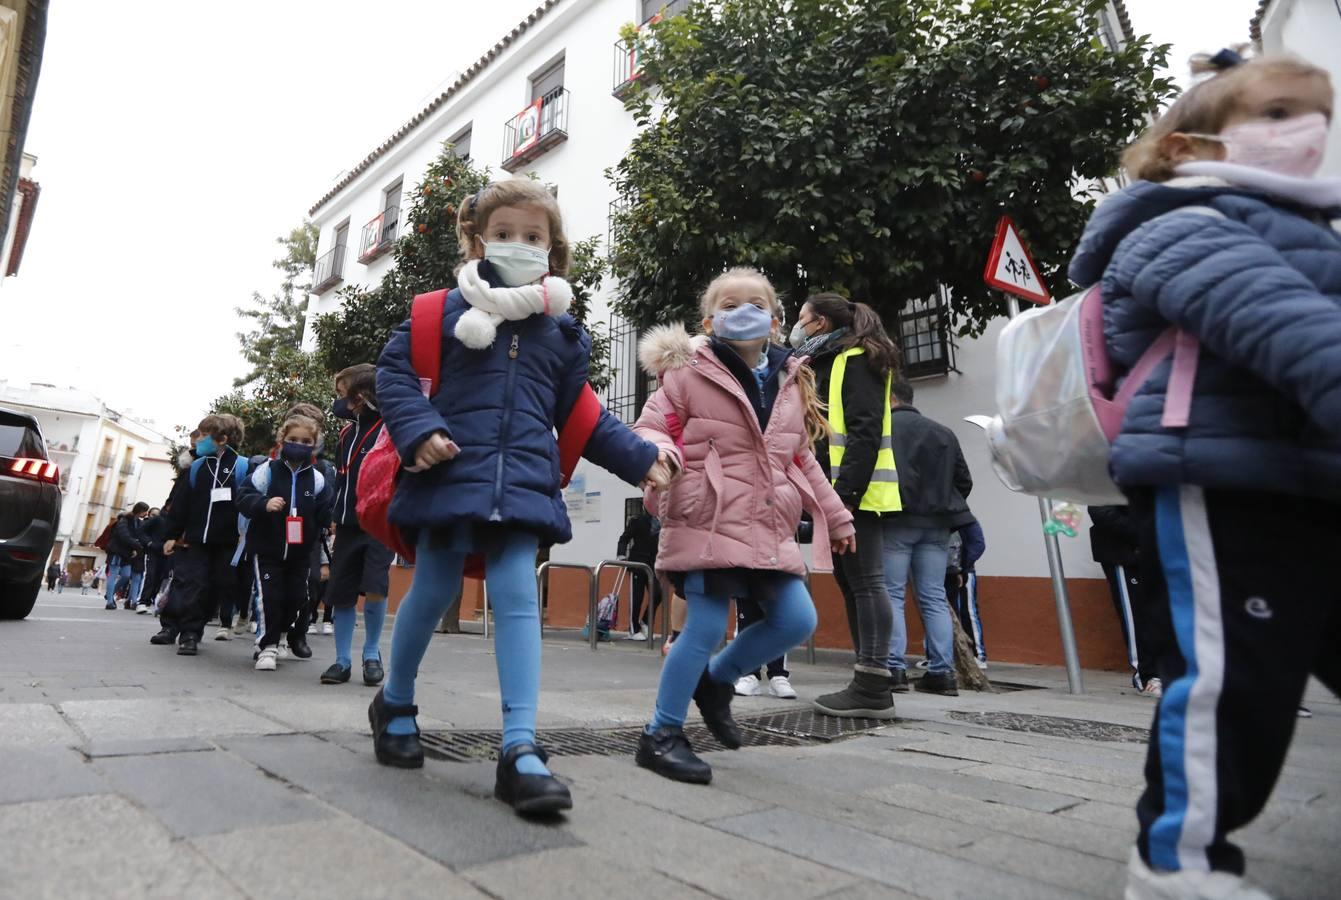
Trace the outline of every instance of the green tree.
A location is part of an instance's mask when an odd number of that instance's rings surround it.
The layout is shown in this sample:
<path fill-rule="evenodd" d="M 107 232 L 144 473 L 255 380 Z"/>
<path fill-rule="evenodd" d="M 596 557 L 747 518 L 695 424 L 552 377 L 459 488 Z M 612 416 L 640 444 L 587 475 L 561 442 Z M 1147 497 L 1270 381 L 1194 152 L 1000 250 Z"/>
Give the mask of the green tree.
<path fill-rule="evenodd" d="M 305 221 L 286 236 L 275 239 L 284 249 L 284 255 L 272 263 L 274 267 L 284 273 L 284 279 L 278 291 L 266 299 L 258 292 L 253 292 L 250 306 L 236 307 L 237 314 L 244 320 L 245 330 L 238 333 L 242 355 L 250 367 L 247 374 L 234 380 L 235 389 L 264 377 L 280 349 L 301 350 L 307 298 L 311 285 L 310 277 L 315 260 L 318 230 L 314 225 Z"/>
<path fill-rule="evenodd" d="M 210 413 L 230 413 L 240 417 L 245 427 L 244 441 L 238 450 L 246 455 L 267 454 L 276 442 L 277 432 L 286 411 L 299 402 L 313 403 L 323 408 L 330 402 L 334 391 L 331 377 L 314 355 L 286 345 L 277 349 L 259 376 L 252 382 L 216 399 L 210 407 Z M 333 453 L 341 423 L 332 416 L 324 416 L 321 424 L 328 454 Z"/>
<path fill-rule="evenodd" d="M 490 173 L 457 156 L 451 144 L 446 142 L 413 194 L 403 233 L 393 248 L 394 264 L 375 288 L 350 286 L 339 291 L 340 309 L 316 319 L 317 357 L 332 374 L 352 364 L 376 361 L 393 330 L 407 318 L 415 294 L 457 286 L 456 271 L 463 262 L 455 231 L 460 204 L 487 185 Z M 599 390 L 604 386 L 607 339 L 587 321 L 592 294 L 599 288 L 604 265 L 598 250 L 599 238 L 573 243 L 573 264 L 568 278 L 574 289 L 573 314 L 593 332 L 592 383 Z"/>
<path fill-rule="evenodd" d="M 1142 38 L 1113 53 L 1094 38 L 1101 0 L 781 0 L 718 0 L 693 4 L 686 13 L 624 36 L 638 43 L 646 78 L 625 103 L 644 127 L 621 163 L 610 172 L 628 205 L 617 217 L 612 267 L 620 282 L 619 312 L 639 324 L 695 318 L 692 298 L 714 274 L 736 263 L 758 266 L 795 302 L 813 290 L 829 288 L 872 303 L 889 320 L 909 299 L 931 297 L 939 284 L 950 287 L 960 332 L 977 334 L 1003 306 L 980 280 L 995 222 L 1004 211 L 1016 218 L 1053 292 L 1065 292 L 1065 264 L 1093 205 L 1090 197 L 1076 195 L 1080 185 L 1115 172 L 1118 153 L 1171 91 L 1171 81 L 1156 75 L 1168 51 Z"/>

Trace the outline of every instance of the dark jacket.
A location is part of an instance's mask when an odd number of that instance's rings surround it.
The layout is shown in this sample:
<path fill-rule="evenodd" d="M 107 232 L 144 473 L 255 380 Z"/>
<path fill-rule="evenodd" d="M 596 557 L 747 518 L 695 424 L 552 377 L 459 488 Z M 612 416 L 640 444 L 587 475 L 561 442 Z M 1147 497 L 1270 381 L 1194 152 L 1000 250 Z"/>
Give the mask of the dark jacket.
<path fill-rule="evenodd" d="M 182 474 L 174 487 L 171 504 L 165 516 L 165 538 L 184 537 L 189 544 L 221 544 L 236 546 L 239 532 L 238 511 L 235 505 L 237 490 L 234 473 L 239 457 L 231 447 L 225 447 L 221 456 L 209 456 L 196 460 L 188 471 Z M 212 491 L 217 487 L 230 489 L 231 498 L 212 503 Z"/>
<path fill-rule="evenodd" d="M 1130 368 L 1159 334 L 1173 324 L 1199 339 L 1201 349 L 1188 427 L 1173 429 L 1160 426 L 1172 363 L 1161 364 L 1132 400 L 1109 463 L 1117 484 L 1128 487 L 1188 484 L 1221 489 L 1255 490 L 1332 499 L 1341 498 L 1341 238 L 1325 220 L 1341 216 L 1341 209 L 1319 214 L 1251 191 L 1204 179 L 1178 179 L 1164 184 L 1137 182 L 1102 203 L 1091 218 L 1068 273 L 1080 285 L 1102 284 L 1105 335 L 1109 353 L 1119 370 Z M 1211 207 L 1224 218 L 1190 212 L 1164 215 L 1187 206 Z"/>
<path fill-rule="evenodd" d="M 461 523 L 490 523 L 531 530 L 546 544 L 571 540 L 571 527 L 560 489 L 560 460 L 554 430 L 566 420 L 587 380 L 591 344 L 589 335 L 570 315 L 556 319 L 542 314 L 500 324 L 494 345 L 482 350 L 470 350 L 454 337 L 456 322 L 469 307 L 455 288 L 445 303 L 439 390 L 431 400 L 424 397 L 410 357 L 410 321 L 397 328 L 378 361 L 377 394 L 387 429 L 403 461 L 410 466 L 421 443 L 435 432 L 446 432 L 461 449 L 456 459 L 417 474 L 401 470 L 390 510 L 390 520 L 404 528 L 437 527 Z M 655 446 L 641 439 L 604 409 L 582 455 L 632 485 L 638 484 L 658 457 Z M 490 266 L 481 263 L 479 273 L 498 284 Z"/>
<path fill-rule="evenodd" d="M 902 511 L 891 514 L 899 524 L 917 527 L 957 529 L 974 520 L 966 502 L 973 485 L 972 477 L 956 436 L 952 430 L 924 416 L 913 406 L 901 405 L 892 410 L 892 444 L 898 475 Z"/>
<path fill-rule="evenodd" d="M 1139 535 L 1128 506 L 1090 506 L 1089 513 L 1094 525 L 1089 529 L 1093 559 L 1100 564 L 1134 566 L 1138 560 Z"/>
<path fill-rule="evenodd" d="M 250 472 L 238 491 L 237 504 L 241 513 L 249 519 L 246 537 L 246 552 L 264 559 L 287 559 L 292 554 L 310 555 L 322 530 L 329 525 L 333 498 L 333 487 L 316 467 L 308 464 L 295 471 L 282 461 L 268 459 Z M 290 545 L 287 540 L 287 518 L 295 515 L 302 518 L 302 545 Z M 265 508 L 269 499 L 278 497 L 285 501 L 285 509 L 270 513 Z"/>
<path fill-rule="evenodd" d="M 651 564 L 655 561 L 659 545 L 660 521 L 653 516 L 643 511 L 629 521 L 619 539 L 617 547 L 617 556 L 637 562 Z"/>
<path fill-rule="evenodd" d="M 758 420 L 761 431 L 766 431 L 771 412 L 779 391 L 781 380 L 780 376 L 792 354 L 784 348 L 772 347 L 768 349 L 768 368 L 762 382 L 734 349 L 720 340 L 713 339 L 710 345 L 714 353 L 735 377 L 743 389 Z"/>
<path fill-rule="evenodd" d="M 956 530 L 951 537 L 951 551 L 947 559 L 947 573 L 957 574 L 974 572 L 977 562 L 986 551 L 985 537 L 980 524 L 976 519 Z"/>
<path fill-rule="evenodd" d="M 856 509 L 869 486 L 882 436 L 885 396 L 885 386 L 872 370 L 864 353 L 848 359 L 842 390 L 843 407 L 847 438 L 843 462 L 833 488 L 847 507 Z M 809 363 L 815 374 L 819 401 L 827 403 L 833 365 L 842 344 L 840 340 L 822 349 Z M 829 441 L 821 440 L 815 445 L 815 455 L 825 473 L 833 480 L 829 457 Z M 896 455 L 896 466 L 900 463 Z"/>
<path fill-rule="evenodd" d="M 337 461 L 333 521 L 338 526 L 357 526 L 357 482 L 363 459 L 376 442 L 383 429 L 381 412 L 364 410 L 356 421 L 344 427 L 341 431 L 336 457 Z"/>
<path fill-rule="evenodd" d="M 145 542 L 140 529 L 140 520 L 132 514 L 123 514 L 118 518 L 107 546 L 108 557 L 117 557 L 123 565 L 132 563 L 133 559 L 143 553 Z"/>

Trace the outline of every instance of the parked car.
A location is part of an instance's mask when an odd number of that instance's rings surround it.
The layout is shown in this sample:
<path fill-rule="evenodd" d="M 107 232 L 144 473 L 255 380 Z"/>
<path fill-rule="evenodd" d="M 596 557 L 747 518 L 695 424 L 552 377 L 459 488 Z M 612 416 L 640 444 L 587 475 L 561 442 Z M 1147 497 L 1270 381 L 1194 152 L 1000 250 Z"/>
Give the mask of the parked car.
<path fill-rule="evenodd" d="M 28 615 L 36 601 L 51 554 L 61 508 L 60 473 L 56 463 L 49 460 L 38 422 L 27 414 L 0 408 L 0 619 L 22 619 Z"/>

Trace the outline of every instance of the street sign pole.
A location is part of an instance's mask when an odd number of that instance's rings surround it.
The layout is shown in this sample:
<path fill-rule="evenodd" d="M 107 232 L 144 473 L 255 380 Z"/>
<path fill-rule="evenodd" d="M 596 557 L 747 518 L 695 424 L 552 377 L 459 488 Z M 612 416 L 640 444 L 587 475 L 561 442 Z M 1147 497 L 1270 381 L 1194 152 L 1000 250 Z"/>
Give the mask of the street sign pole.
<path fill-rule="evenodd" d="M 1046 530 L 1046 525 L 1052 520 L 1053 514 L 1052 500 L 1039 497 L 1038 501 L 1041 520 L 1044 527 L 1044 539 L 1055 605 L 1070 693 L 1079 695 L 1084 693 L 1083 679 L 1079 661 L 1078 652 L 1069 603 L 1069 596 L 1065 578 L 1059 538 L 1056 533 Z M 1006 293 L 1010 318 L 1015 319 L 1020 313 L 1019 300 L 1012 294 Z"/>

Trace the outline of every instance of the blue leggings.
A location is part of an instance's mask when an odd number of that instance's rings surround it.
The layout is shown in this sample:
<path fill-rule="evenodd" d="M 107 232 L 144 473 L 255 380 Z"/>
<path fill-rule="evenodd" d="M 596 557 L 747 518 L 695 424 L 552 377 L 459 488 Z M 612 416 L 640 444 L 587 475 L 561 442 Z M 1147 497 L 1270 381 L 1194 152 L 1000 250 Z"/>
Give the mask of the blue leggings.
<path fill-rule="evenodd" d="M 711 680 L 721 683 L 732 682 L 801 643 L 815 630 L 817 619 L 812 599 L 799 576 L 779 575 L 772 577 L 772 596 L 756 597 L 765 613 L 764 619 L 747 627 L 718 655 L 711 654 L 726 633 L 731 592 L 723 591 L 719 597 L 706 594 L 704 572 L 690 572 L 684 580 L 687 618 L 682 632 L 672 645 L 662 671 L 652 727 L 682 726 L 697 684 L 706 667 Z"/>
<path fill-rule="evenodd" d="M 502 748 L 534 740 L 541 663 L 541 647 L 535 562 L 539 539 L 534 534 L 518 531 L 510 533 L 496 550 L 486 555 L 486 585 L 495 615 L 496 637 L 496 658 L 502 702 L 503 728 Z M 413 704 L 417 671 L 435 630 L 461 587 L 466 553 L 456 549 L 449 533 L 425 528 L 419 534 L 412 585 L 396 612 L 384 698 L 389 705 Z"/>

